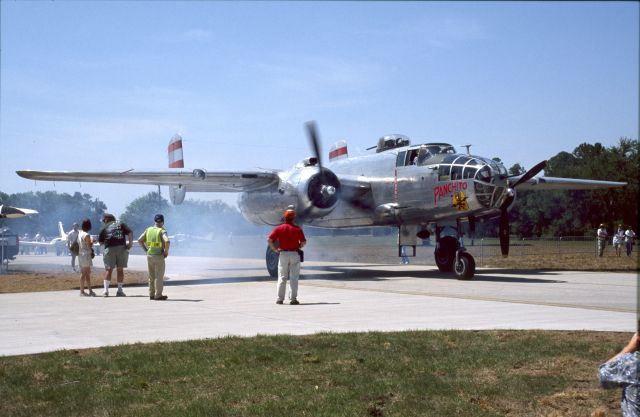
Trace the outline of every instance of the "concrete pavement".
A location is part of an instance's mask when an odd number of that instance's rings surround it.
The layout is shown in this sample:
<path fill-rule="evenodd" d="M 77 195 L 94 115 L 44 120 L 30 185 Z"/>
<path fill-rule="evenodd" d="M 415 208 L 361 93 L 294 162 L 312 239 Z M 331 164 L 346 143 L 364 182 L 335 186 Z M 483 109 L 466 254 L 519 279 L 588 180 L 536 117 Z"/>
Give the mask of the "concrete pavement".
<path fill-rule="evenodd" d="M 479 269 L 474 281 L 458 281 L 449 274 L 442 274 L 434 267 L 411 265 L 376 265 L 318 262 L 304 262 L 299 294 L 300 306 L 275 305 L 276 282 L 267 276 L 263 260 L 198 257 L 171 257 L 168 262 L 165 292 L 170 299 L 163 302 L 149 300 L 146 285 L 126 287 L 127 297 L 78 297 L 78 290 L 36 293 L 0 294 L 0 355 L 13 355 L 141 342 L 170 341 L 223 337 L 228 335 L 251 336 L 259 334 L 309 334 L 318 332 L 391 331 L 423 329 L 533 329 L 623 331 L 635 331 L 637 275 L 633 273 L 567 272 L 517 272 L 494 269 Z M 68 269 L 65 257 L 18 257 L 12 268 Z M 130 269 L 145 270 L 144 256 L 131 255 Z M 99 280 L 101 268 L 94 268 L 93 281 Z"/>

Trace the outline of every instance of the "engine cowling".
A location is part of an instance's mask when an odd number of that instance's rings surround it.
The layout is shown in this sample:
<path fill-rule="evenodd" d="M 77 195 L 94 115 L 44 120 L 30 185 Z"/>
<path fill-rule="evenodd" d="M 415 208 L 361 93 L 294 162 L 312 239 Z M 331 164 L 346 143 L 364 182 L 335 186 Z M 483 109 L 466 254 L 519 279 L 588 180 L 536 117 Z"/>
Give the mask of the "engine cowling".
<path fill-rule="evenodd" d="M 308 219 L 322 217 L 330 213 L 335 207 L 339 198 L 341 187 L 339 179 L 331 170 L 324 168 L 320 171 L 316 168 L 307 167 L 302 169 L 299 173 L 299 179 L 297 185 L 298 205 L 297 209 L 298 213 L 298 217 Z"/>

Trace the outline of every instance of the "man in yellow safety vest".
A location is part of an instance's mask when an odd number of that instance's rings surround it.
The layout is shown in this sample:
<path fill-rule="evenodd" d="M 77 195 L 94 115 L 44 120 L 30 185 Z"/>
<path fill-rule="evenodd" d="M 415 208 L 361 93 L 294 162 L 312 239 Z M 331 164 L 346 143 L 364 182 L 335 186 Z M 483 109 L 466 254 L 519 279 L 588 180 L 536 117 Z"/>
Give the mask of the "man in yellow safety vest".
<path fill-rule="evenodd" d="M 149 274 L 149 295 L 151 300 L 166 300 L 168 297 L 162 294 L 163 290 L 163 283 L 165 268 L 165 258 L 168 256 L 170 243 L 167 232 L 164 228 L 164 216 L 161 214 L 156 214 L 154 220 L 156 225 L 147 228 L 143 234 L 139 237 L 138 242 L 147 255 L 148 268 Z"/>

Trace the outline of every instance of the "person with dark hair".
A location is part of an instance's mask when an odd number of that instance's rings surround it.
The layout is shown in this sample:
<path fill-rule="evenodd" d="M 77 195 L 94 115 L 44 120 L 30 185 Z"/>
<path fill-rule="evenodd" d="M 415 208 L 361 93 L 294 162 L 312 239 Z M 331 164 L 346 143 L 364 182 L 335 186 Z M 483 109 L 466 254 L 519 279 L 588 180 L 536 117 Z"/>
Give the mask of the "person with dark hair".
<path fill-rule="evenodd" d="M 113 270 L 115 267 L 117 270 L 117 291 L 116 296 L 125 296 L 123 289 L 124 274 L 123 269 L 127 267 L 129 251 L 133 243 L 133 231 L 124 223 L 116 221 L 115 215 L 105 213 L 102 220 L 104 224 L 99 234 L 98 241 L 104 245 L 103 259 L 105 267 L 105 274 L 103 283 L 104 287 L 104 291 L 103 296 L 109 297 L 109 288 Z"/>
<path fill-rule="evenodd" d="M 621 411 L 623 417 L 640 417 L 640 381 L 639 377 L 640 359 L 640 341 L 637 331 L 626 346 L 616 355 L 603 364 L 599 366 L 599 378 L 602 388 L 609 389 L 622 387 Z"/>
<path fill-rule="evenodd" d="M 286 288 L 287 281 L 289 281 L 290 292 L 289 295 L 291 305 L 298 305 L 297 295 L 298 289 L 298 281 L 300 269 L 301 253 L 300 249 L 306 244 L 306 238 L 301 228 L 293 223 L 297 214 L 294 209 L 290 207 L 284 213 L 284 223 L 276 227 L 271 233 L 268 238 L 268 244 L 272 251 L 279 253 L 278 272 L 277 297 L 276 304 L 283 304 Z M 276 247 L 275 242 L 280 244 Z"/>
<path fill-rule="evenodd" d="M 93 291 L 91 286 L 90 277 L 92 264 L 92 248 L 93 242 L 91 237 L 88 232 L 91 230 L 92 226 L 91 221 L 86 217 L 82 222 L 82 228 L 77 237 L 78 247 L 79 245 L 78 262 L 81 271 L 80 284 L 80 296 L 93 296 L 97 295 Z M 89 293 L 84 292 L 85 287 L 89 289 Z"/>
<path fill-rule="evenodd" d="M 164 216 L 161 214 L 156 214 L 154 218 L 155 226 L 148 227 L 143 234 L 139 237 L 138 242 L 147 255 L 149 279 L 149 296 L 151 300 L 163 301 L 169 298 L 162 294 L 165 269 L 165 259 L 169 253 L 170 243 L 167 232 L 164 228 Z"/>

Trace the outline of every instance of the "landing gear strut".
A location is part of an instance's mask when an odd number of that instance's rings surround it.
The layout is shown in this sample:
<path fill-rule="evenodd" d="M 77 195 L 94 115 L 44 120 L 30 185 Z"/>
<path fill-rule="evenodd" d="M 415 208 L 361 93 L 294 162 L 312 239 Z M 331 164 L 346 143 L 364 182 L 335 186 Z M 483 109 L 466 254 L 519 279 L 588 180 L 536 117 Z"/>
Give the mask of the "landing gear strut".
<path fill-rule="evenodd" d="M 438 268 L 441 272 L 451 272 L 453 269 L 453 265 L 455 260 L 455 256 L 458 245 L 458 243 L 456 239 L 450 236 L 447 236 L 439 239 L 437 238 L 435 253 L 435 261 Z"/>

